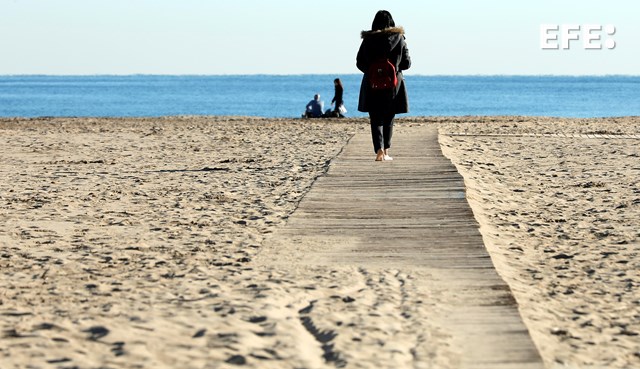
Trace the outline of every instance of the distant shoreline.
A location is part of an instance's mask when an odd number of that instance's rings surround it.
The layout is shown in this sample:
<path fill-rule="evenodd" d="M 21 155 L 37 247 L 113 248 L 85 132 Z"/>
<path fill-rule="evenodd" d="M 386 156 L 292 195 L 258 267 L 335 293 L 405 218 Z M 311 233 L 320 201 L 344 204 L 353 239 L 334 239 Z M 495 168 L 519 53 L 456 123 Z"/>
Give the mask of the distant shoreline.
<path fill-rule="evenodd" d="M 320 122 L 347 122 L 356 121 L 364 123 L 369 123 L 369 117 L 323 118 L 310 119 L 297 117 L 269 117 L 234 115 L 164 115 L 162 116 L 49 116 L 27 117 L 0 117 L 0 122 L 30 121 L 81 120 L 137 120 L 141 121 L 156 120 L 164 121 L 169 120 L 196 119 L 210 119 L 214 121 L 234 121 L 246 119 L 260 121 L 289 121 L 294 120 Z M 585 118 L 577 117 L 541 116 L 529 115 L 455 115 L 449 116 L 436 115 L 432 116 L 396 116 L 395 121 L 401 123 L 405 122 L 442 123 L 447 121 L 466 122 L 492 122 L 496 120 L 507 120 L 511 119 L 515 121 L 528 120 L 526 121 L 537 120 L 544 121 L 555 120 L 560 121 L 564 120 L 571 121 L 603 121 L 636 119 L 640 119 L 640 115 L 634 115 L 603 117 L 589 117 Z"/>

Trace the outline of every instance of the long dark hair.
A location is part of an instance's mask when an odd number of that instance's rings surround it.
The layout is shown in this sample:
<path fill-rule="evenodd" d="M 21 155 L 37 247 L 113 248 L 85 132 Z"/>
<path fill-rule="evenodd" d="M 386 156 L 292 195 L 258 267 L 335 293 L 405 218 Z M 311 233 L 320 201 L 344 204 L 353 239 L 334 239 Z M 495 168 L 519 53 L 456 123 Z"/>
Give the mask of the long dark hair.
<path fill-rule="evenodd" d="M 376 14 L 372 23 L 372 31 L 382 30 L 388 28 L 395 27 L 395 23 L 391 15 L 388 11 L 384 10 L 379 10 Z"/>
<path fill-rule="evenodd" d="M 335 78 L 337 79 L 334 79 L 334 83 L 341 88 L 343 88 L 343 86 L 341 80 L 339 78 Z"/>

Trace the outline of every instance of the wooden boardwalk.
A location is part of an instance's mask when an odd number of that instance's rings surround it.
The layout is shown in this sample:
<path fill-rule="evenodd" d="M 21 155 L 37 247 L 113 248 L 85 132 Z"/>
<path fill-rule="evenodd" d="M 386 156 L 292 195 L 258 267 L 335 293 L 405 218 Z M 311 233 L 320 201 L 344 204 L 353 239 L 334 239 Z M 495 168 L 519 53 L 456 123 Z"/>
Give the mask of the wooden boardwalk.
<path fill-rule="evenodd" d="M 424 288 L 432 290 L 444 299 L 439 324 L 446 330 L 461 353 L 459 368 L 543 368 L 542 362 L 521 319 L 509 288 L 498 275 L 486 250 L 476 221 L 466 199 L 463 179 L 449 160 L 442 155 L 438 142 L 438 130 L 430 127 L 404 127 L 394 138 L 393 161 L 375 162 L 369 132 L 356 134 L 331 164 L 327 173 L 318 179 L 285 226 L 272 237 L 261 256 L 263 262 L 274 264 L 358 265 L 364 268 L 393 268 L 425 272 L 430 277 L 424 283 Z"/>

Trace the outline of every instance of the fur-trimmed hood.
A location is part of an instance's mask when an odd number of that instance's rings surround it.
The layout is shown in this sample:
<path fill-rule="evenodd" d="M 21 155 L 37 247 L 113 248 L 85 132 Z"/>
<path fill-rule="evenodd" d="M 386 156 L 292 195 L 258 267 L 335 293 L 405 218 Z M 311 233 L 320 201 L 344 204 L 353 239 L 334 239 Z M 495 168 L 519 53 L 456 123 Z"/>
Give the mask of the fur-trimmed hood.
<path fill-rule="evenodd" d="M 362 31 L 361 34 L 361 38 L 364 39 L 368 37 L 379 35 L 393 35 L 395 34 L 404 35 L 404 31 L 403 27 L 389 27 L 391 28 L 387 28 L 380 30 L 376 30 Z"/>
<path fill-rule="evenodd" d="M 361 35 L 363 43 L 367 44 L 367 48 L 373 49 L 383 53 L 389 52 L 404 42 L 404 29 L 401 27 L 391 27 L 380 30 L 370 31 L 363 31 Z"/>

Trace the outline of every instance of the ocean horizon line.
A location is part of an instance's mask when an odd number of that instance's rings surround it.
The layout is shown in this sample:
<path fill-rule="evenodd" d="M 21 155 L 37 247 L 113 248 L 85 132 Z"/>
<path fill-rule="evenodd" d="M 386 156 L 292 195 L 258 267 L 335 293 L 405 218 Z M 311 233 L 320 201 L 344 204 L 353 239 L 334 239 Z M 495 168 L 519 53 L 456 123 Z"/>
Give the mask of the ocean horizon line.
<path fill-rule="evenodd" d="M 282 74 L 258 73 L 236 74 L 163 74 L 143 73 L 121 74 L 99 74 L 0 74 L 0 78 L 13 77 L 111 77 L 238 77 L 242 76 L 271 77 L 312 76 L 353 76 L 362 75 L 362 73 L 304 73 Z M 408 72 L 404 73 L 409 76 L 426 77 L 487 77 L 491 78 L 502 77 L 516 77 L 520 78 L 525 77 L 547 77 L 576 78 L 589 77 L 593 78 L 606 77 L 640 77 L 640 74 L 415 74 Z"/>

